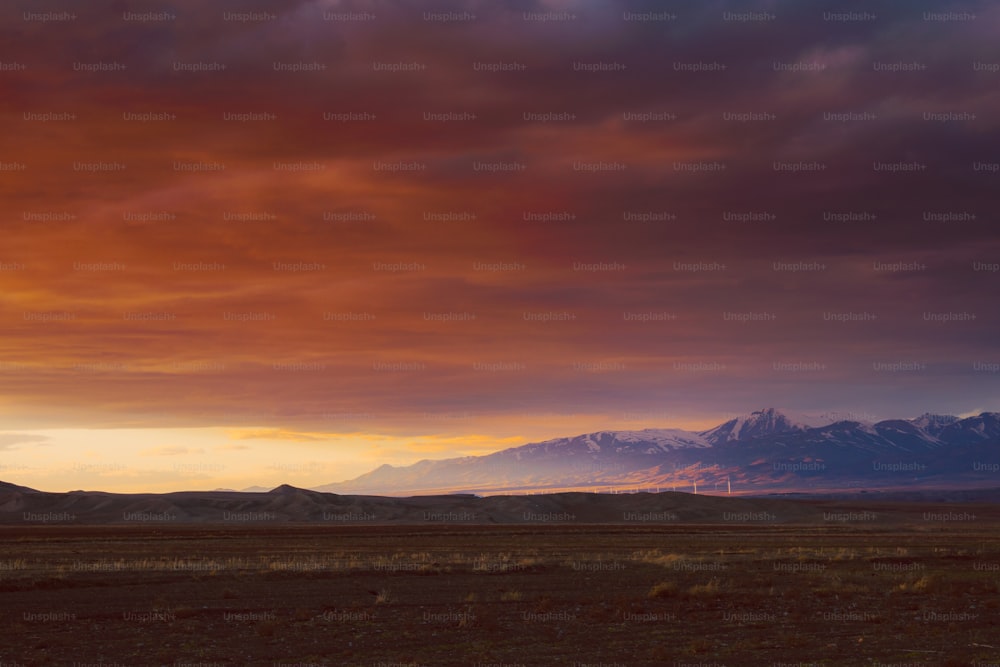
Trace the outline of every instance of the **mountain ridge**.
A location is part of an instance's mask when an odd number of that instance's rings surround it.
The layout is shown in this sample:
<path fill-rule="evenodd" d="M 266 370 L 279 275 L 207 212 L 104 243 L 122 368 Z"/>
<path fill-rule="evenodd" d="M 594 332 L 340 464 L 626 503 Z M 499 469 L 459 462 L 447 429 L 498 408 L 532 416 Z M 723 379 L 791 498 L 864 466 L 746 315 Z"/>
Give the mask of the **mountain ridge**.
<path fill-rule="evenodd" d="M 815 418 L 767 407 L 738 417 L 701 432 L 679 429 L 605 430 L 525 444 L 485 455 L 423 460 L 407 466 L 383 465 L 353 479 L 314 487 L 317 491 L 345 493 L 385 493 L 466 491 L 491 493 L 511 490 L 629 486 L 670 487 L 681 485 L 732 483 L 753 488 L 790 491 L 819 488 L 833 490 L 869 485 L 879 488 L 904 488 L 902 473 L 916 473 L 906 482 L 961 485 L 996 480 L 995 469 L 1000 463 L 1000 413 L 988 412 L 965 418 L 927 413 L 915 418 L 872 421 L 832 412 Z"/>

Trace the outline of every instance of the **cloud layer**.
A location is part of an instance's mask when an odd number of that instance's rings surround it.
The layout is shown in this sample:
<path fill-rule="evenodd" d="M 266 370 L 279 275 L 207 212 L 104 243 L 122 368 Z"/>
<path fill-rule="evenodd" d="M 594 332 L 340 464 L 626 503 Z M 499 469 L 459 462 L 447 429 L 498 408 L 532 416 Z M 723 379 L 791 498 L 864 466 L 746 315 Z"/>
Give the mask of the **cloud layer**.
<path fill-rule="evenodd" d="M 70 18 L 14 2 L 0 17 L 6 49 L 0 57 L 2 244 L 0 248 L 0 392 L 10 428 L 256 426 L 275 438 L 328 433 L 520 433 L 514 424 L 543 424 L 553 415 L 603 415 L 608 424 L 694 420 L 769 405 L 894 415 L 988 407 L 999 398 L 997 193 L 1000 142 L 997 34 L 1000 8 L 988 3 L 885 3 L 849 13 L 831 3 L 766 2 L 750 11 L 730 3 L 458 2 L 330 2 L 220 3 L 177 2 L 148 14 L 117 1 L 88 3 Z"/>

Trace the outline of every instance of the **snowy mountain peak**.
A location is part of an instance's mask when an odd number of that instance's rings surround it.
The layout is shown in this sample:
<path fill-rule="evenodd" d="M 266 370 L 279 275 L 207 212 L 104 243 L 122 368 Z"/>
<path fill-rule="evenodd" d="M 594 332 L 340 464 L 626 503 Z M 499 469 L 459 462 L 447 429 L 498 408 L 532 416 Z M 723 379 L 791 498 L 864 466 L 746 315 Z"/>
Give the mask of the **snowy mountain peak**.
<path fill-rule="evenodd" d="M 940 415 L 929 413 L 925 413 L 916 419 L 909 420 L 911 424 L 932 435 L 937 435 L 946 427 L 959 421 L 958 417 L 950 415 Z"/>
<path fill-rule="evenodd" d="M 745 440 L 786 432 L 801 431 L 832 423 L 833 420 L 826 420 L 780 410 L 776 408 L 766 408 L 728 421 L 718 427 L 701 433 L 711 443 Z"/>
<path fill-rule="evenodd" d="M 670 451 L 675 449 L 691 447 L 709 447 L 710 443 L 698 434 L 679 429 L 646 429 L 642 430 L 602 431 L 567 438 L 554 439 L 540 444 L 553 448 L 565 448 L 583 445 L 589 453 L 621 451 L 623 447 L 648 451 Z"/>

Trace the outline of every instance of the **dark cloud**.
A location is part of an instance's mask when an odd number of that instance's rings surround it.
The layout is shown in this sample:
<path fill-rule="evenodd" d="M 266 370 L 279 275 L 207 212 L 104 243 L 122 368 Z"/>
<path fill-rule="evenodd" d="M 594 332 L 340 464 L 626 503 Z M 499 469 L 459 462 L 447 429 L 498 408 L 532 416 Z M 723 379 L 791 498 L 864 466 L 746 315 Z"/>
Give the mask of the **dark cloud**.
<path fill-rule="evenodd" d="M 878 3 L 865 7 L 875 21 L 831 21 L 838 3 L 765 2 L 753 9 L 776 17 L 766 21 L 724 20 L 747 9 L 733 3 L 455 2 L 434 5 L 412 2 L 172 3 L 170 21 L 124 21 L 130 3 L 91 2 L 69 23 L 22 20 L 35 3 L 16 2 L 3 15 L 7 62 L 25 63 L 28 70 L 0 72 L 3 122 L 11 127 L 0 160 L 28 163 L 26 172 L 0 172 L 5 207 L 0 306 L 8 368 L 0 367 L 0 391 L 34 421 L 112 424 L 154 411 L 150 425 L 223 423 L 239 413 L 273 415 L 274 427 L 325 428 L 324 414 L 351 409 L 380 415 L 371 431 L 440 428 L 414 415 L 461 410 L 485 413 L 652 410 L 668 403 L 696 415 L 771 406 L 905 413 L 995 403 L 998 375 L 973 371 L 973 362 L 997 360 L 996 271 L 1000 245 L 995 229 L 997 174 L 972 165 L 1000 162 L 997 73 L 973 65 L 994 63 L 999 10 L 988 3 Z M 646 23 L 624 20 L 624 11 L 671 11 L 677 19 Z M 86 173 L 74 163 L 127 162 L 120 173 Z M 74 63 L 127 63 L 121 72 L 75 72 Z M 925 364 L 916 373 L 873 371 L 873 362 Z M 475 12 L 471 21 L 427 21 L 424 12 Z M 180 172 L 175 164 L 224 163 L 219 173 Z M 125 120 L 123 113 L 170 113 L 177 119 L 145 122 Z M 924 13 L 975 12 L 974 21 L 935 21 Z M 524 12 L 574 13 L 567 21 L 528 21 Z M 178 71 L 173 63 L 226 64 L 223 71 Z M 170 321 L 128 321 L 123 313 L 172 313 Z M 24 120 L 27 113 L 75 113 L 75 120 Z M 424 364 L 419 371 L 376 371 L 375 363 Z M 269 313 L 273 321 L 227 321 L 231 313 Z M 474 364 L 523 363 L 516 371 L 476 371 Z M 434 321 L 434 313 L 475 313 L 474 321 Z M 77 270 L 74 264 L 126 264 L 122 271 Z M 275 71 L 275 64 L 326 65 L 315 71 Z M 225 120 L 240 113 L 274 113 L 274 120 Z M 245 11 L 272 14 L 274 19 L 225 20 Z M 327 20 L 353 12 L 373 12 L 375 20 Z M 274 369 L 292 363 L 324 364 L 320 371 Z M 274 263 L 323 265 L 306 271 L 277 270 Z M 473 168 L 483 163 L 525 169 L 495 173 Z M 880 68 L 917 62 L 927 69 L 880 72 Z M 127 214 L 167 214 L 153 221 L 125 220 Z M 913 172 L 888 172 L 879 165 L 918 165 Z M 448 113 L 476 115 L 468 120 L 428 120 Z M 68 322 L 37 319 L 61 311 L 74 315 Z M 417 71 L 385 71 L 385 66 L 413 63 Z M 55 212 L 71 219 L 28 219 Z M 663 318 L 639 323 L 636 313 Z"/>

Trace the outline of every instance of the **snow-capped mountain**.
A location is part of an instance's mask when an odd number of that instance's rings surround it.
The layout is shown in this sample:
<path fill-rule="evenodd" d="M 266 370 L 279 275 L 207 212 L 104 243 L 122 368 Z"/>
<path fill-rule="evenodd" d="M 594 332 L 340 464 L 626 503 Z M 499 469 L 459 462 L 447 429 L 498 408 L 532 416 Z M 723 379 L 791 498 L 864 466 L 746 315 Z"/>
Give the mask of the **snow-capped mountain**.
<path fill-rule="evenodd" d="M 745 440 L 769 436 L 781 433 L 801 431 L 831 423 L 836 420 L 825 421 L 821 419 L 807 417 L 803 415 L 792 415 L 774 408 L 769 408 L 751 413 L 728 421 L 719 426 L 702 433 L 703 437 L 712 444 L 737 440 Z"/>
<path fill-rule="evenodd" d="M 962 419 L 958 419 L 941 429 L 938 437 L 943 441 L 964 444 L 973 444 L 998 437 L 1000 433 L 1000 413 L 992 412 L 984 412 L 979 415 Z"/>
<path fill-rule="evenodd" d="M 959 418 L 951 415 L 937 415 L 925 413 L 918 418 L 910 420 L 911 424 L 928 434 L 935 437 L 943 430 L 947 427 L 959 421 Z"/>
<path fill-rule="evenodd" d="M 647 429 L 635 431 L 602 431 L 594 433 L 555 439 L 516 448 L 517 456 L 542 456 L 546 454 L 555 454 L 561 456 L 578 452 L 600 453 L 617 455 L 626 454 L 653 454 L 691 447 L 710 447 L 711 443 L 700 434 L 677 429 Z"/>
<path fill-rule="evenodd" d="M 890 419 L 871 423 L 835 413 L 811 416 L 772 408 L 752 412 L 701 432 L 670 429 L 602 431 L 532 443 L 483 456 L 421 461 L 405 467 L 384 465 L 353 480 L 322 486 L 315 490 L 343 493 L 401 494 L 462 491 L 495 493 L 507 490 L 583 488 L 607 486 L 685 488 L 696 482 L 704 486 L 730 483 L 745 491 L 795 491 L 860 487 L 894 488 L 933 485 L 960 488 L 970 485 L 1000 485 L 1000 413 L 984 413 L 970 418 L 926 414 L 914 419 Z"/>

